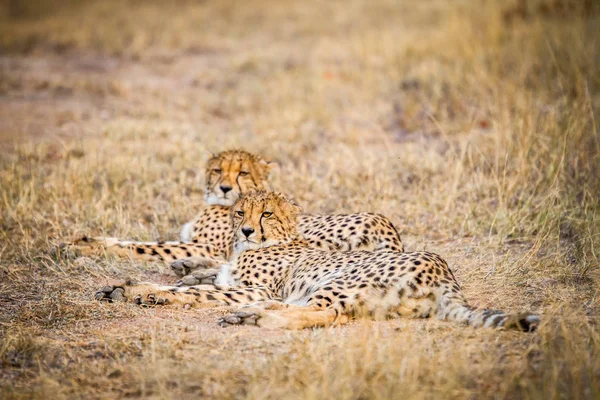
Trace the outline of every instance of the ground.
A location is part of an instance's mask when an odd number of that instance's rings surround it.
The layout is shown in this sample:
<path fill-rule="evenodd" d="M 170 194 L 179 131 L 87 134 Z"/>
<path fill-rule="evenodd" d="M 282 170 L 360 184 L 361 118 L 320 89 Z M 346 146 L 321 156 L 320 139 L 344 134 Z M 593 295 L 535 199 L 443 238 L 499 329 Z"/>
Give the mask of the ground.
<path fill-rule="evenodd" d="M 600 104 L 599 10 L 596 2 L 567 0 L 509 1 L 253 1 L 60 1 L 6 1 L 0 7 L 0 398 L 204 397 L 209 398 L 600 398 L 600 255 L 600 146 L 598 119 Z M 272 186 L 290 195 L 309 212 L 381 212 L 399 228 L 408 250 L 430 250 L 445 257 L 473 305 L 540 312 L 544 324 L 533 334 L 473 329 L 437 321 L 357 321 L 347 326 L 296 332 L 265 331 L 251 327 L 220 328 L 215 321 L 228 309 L 186 310 L 94 302 L 94 293 L 106 283 L 130 277 L 167 283 L 176 279 L 164 265 L 106 258 L 57 257 L 50 251 L 57 243 L 85 233 L 145 240 L 177 238 L 179 228 L 202 206 L 203 165 L 209 153 L 235 147 L 257 152 L 278 163 Z"/>

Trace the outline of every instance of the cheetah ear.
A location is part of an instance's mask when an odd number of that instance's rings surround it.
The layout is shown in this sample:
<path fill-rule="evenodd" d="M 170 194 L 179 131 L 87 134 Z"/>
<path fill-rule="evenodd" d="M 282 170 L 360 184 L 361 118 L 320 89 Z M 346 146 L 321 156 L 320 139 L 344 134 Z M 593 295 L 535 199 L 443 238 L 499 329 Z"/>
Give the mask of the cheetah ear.
<path fill-rule="evenodd" d="M 260 163 L 264 168 L 266 172 L 266 178 L 272 178 L 273 176 L 273 172 L 277 171 L 278 173 L 279 168 L 279 164 L 275 162 L 265 161 L 267 160 L 261 160 Z"/>
<path fill-rule="evenodd" d="M 215 156 L 215 153 L 214 153 L 207 149 L 204 149 L 204 155 L 205 159 L 209 160 Z"/>
<path fill-rule="evenodd" d="M 293 213 L 294 212 L 298 214 L 302 213 L 303 209 L 300 205 L 298 205 L 296 201 L 294 199 L 290 199 L 288 200 L 290 205 L 293 209 Z"/>
<path fill-rule="evenodd" d="M 260 164 L 265 167 L 266 167 L 267 171 L 270 171 L 279 166 L 279 165 L 277 162 L 267 161 L 263 159 L 261 159 Z"/>

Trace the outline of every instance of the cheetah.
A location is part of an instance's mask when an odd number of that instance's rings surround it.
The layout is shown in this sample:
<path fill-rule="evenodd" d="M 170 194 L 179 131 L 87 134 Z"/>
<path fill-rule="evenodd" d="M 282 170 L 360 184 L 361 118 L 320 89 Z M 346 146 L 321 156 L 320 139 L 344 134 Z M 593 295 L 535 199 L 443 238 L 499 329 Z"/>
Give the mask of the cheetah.
<path fill-rule="evenodd" d="M 250 190 L 269 189 L 269 174 L 274 165 L 257 155 L 241 150 L 228 150 L 214 155 L 208 160 L 205 173 L 206 188 L 205 195 L 207 206 L 191 221 L 184 225 L 180 241 L 158 242 L 142 242 L 126 241 L 108 237 L 82 238 L 75 241 L 73 247 L 83 254 L 98 254 L 105 252 L 128 258 L 150 261 L 164 261 L 170 263 L 172 269 L 177 275 L 184 276 L 199 268 L 212 268 L 230 258 L 233 233 L 230 209 L 239 197 Z M 368 250 L 376 251 L 381 250 L 405 251 L 401 239 L 393 224 L 383 215 L 371 213 L 329 215 L 301 214 L 298 218 L 298 229 L 306 241 L 313 247 L 327 251 Z M 198 282 L 193 276 L 188 276 L 186 282 Z"/>
<path fill-rule="evenodd" d="M 214 286 L 200 285 L 186 287 L 162 286 L 146 283 L 135 284 L 130 282 L 120 286 L 107 286 L 96 294 L 96 299 L 121 300 L 148 305 L 178 305 L 186 307 L 210 307 L 224 305 L 244 306 L 238 311 L 219 320 L 222 326 L 242 324 L 270 328 L 296 329 L 342 324 L 356 317 L 383 319 L 398 317 L 421 318 L 436 317 L 442 320 L 456 321 L 475 327 L 491 327 L 532 331 L 540 322 L 539 316 L 530 313 L 510 314 L 502 311 L 473 308 L 468 304 L 451 270 L 441 257 L 429 252 L 359 251 L 328 252 L 310 246 L 297 229 L 301 208 L 278 192 L 252 191 L 242 196 L 232 209 L 233 229 L 233 257 L 229 263 L 222 265 Z"/>

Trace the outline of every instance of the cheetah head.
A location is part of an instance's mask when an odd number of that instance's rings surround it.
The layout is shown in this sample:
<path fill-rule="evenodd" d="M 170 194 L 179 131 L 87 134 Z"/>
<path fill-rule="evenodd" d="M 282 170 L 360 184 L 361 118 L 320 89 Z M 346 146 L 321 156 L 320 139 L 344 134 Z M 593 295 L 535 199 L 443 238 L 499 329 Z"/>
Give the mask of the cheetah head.
<path fill-rule="evenodd" d="M 298 237 L 297 224 L 297 217 L 302 208 L 279 193 L 260 190 L 244 194 L 234 206 L 232 212 L 234 231 L 234 252 L 239 254 L 240 252 L 248 249 L 252 250 L 289 242 Z"/>
<path fill-rule="evenodd" d="M 208 205 L 215 205 L 232 206 L 240 196 L 252 189 L 268 189 L 268 183 L 269 173 L 274 164 L 266 161 L 261 157 L 242 150 L 228 150 L 214 155 L 208 160 L 206 172 L 206 188 L 205 199 Z"/>

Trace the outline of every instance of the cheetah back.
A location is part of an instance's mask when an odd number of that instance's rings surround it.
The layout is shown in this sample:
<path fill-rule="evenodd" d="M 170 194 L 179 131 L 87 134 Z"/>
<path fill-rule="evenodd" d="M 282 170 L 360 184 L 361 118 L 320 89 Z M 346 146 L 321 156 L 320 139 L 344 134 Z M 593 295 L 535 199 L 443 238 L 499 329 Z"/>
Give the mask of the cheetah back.
<path fill-rule="evenodd" d="M 355 214 L 339 214 L 331 215 L 301 214 L 298 218 L 298 229 L 303 238 L 308 242 L 311 247 L 328 251 L 354 251 L 359 250 L 380 251 L 384 250 L 403 252 L 404 248 L 400 236 L 390 220 L 381 214 L 367 213 L 359 213 Z"/>

